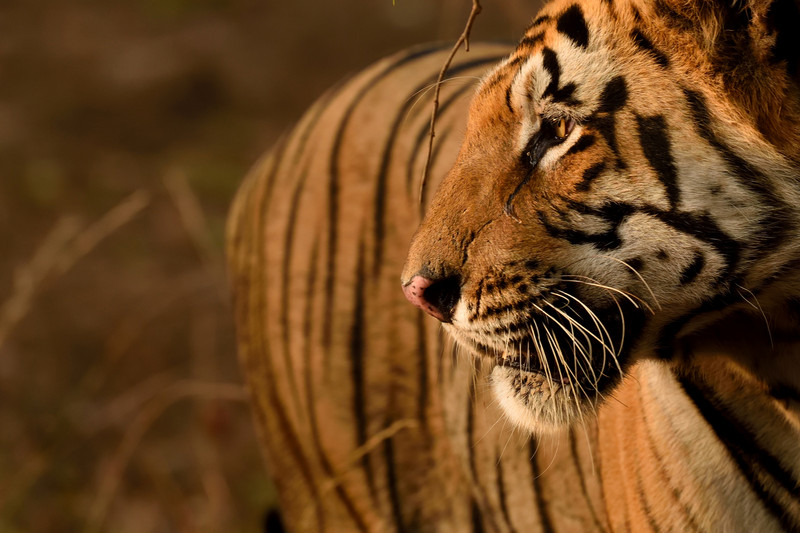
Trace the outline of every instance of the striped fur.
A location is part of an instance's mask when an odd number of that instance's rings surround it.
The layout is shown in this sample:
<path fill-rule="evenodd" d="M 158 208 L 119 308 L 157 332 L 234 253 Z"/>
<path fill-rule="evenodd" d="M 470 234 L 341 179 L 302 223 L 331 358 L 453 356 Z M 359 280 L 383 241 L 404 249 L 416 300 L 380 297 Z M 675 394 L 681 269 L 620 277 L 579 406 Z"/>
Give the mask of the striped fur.
<path fill-rule="evenodd" d="M 416 201 L 427 130 L 428 105 L 411 97 L 433 83 L 446 51 L 424 47 L 386 59 L 325 95 L 245 179 L 229 216 L 228 250 L 242 363 L 270 473 L 277 483 L 284 521 L 296 531 L 800 531 L 800 153 L 800 93 L 796 86 L 798 54 L 786 29 L 800 20 L 794 0 L 756 1 L 734 6 L 708 1 L 585 0 L 549 3 L 513 51 L 485 44 L 459 56 L 445 85 L 423 221 Z M 406 303 L 396 281 L 402 269 L 404 284 L 420 273 L 435 280 L 458 280 L 447 287 L 457 299 L 444 329 Z M 566 116 L 574 126 L 564 140 L 553 141 L 553 123 Z"/>

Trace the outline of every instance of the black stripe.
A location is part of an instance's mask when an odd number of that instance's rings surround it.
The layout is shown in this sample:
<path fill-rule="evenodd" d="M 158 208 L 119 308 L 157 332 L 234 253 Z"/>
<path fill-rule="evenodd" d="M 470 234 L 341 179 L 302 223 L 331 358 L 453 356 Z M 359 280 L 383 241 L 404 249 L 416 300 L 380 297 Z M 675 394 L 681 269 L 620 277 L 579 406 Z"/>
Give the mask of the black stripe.
<path fill-rule="evenodd" d="M 506 492 L 504 482 L 502 464 L 502 456 L 501 454 L 496 462 L 496 479 L 498 495 L 503 516 L 509 531 L 513 533 L 515 532 L 508 510 L 506 498 Z"/>
<path fill-rule="evenodd" d="M 312 247 L 309 263 L 309 272 L 306 280 L 305 303 L 303 314 L 302 336 L 300 340 L 301 344 L 300 354 L 303 354 L 304 370 L 304 378 L 308 404 L 312 427 L 316 427 L 316 421 L 313 396 L 313 380 L 311 375 L 310 354 L 310 348 L 312 335 L 313 313 L 313 305 L 317 279 L 317 263 L 319 256 L 319 242 L 315 237 Z"/>
<path fill-rule="evenodd" d="M 777 400 L 786 401 L 791 401 L 800 403 L 800 390 L 793 386 L 788 384 L 777 384 L 769 387 L 768 393 Z"/>
<path fill-rule="evenodd" d="M 560 68 L 556 53 L 548 48 L 542 50 L 543 60 L 543 67 L 549 74 L 551 79 L 545 90 L 542 94 L 542 98 L 550 96 L 554 102 L 562 102 L 568 105 L 578 105 L 581 103 L 573 97 L 576 86 L 574 83 L 569 83 L 562 87 L 559 87 L 560 81 Z"/>
<path fill-rule="evenodd" d="M 586 134 L 588 135 L 583 135 L 569 148 L 565 154 L 565 156 L 569 156 L 577 154 L 589 148 L 594 145 L 596 139 L 594 135 L 590 134 Z"/>
<path fill-rule="evenodd" d="M 402 508 L 400 500 L 400 491 L 398 485 L 398 478 L 396 470 L 396 462 L 394 450 L 394 436 L 384 440 L 384 458 L 387 470 L 387 480 L 392 511 L 393 519 L 398 532 L 402 533 L 407 530 L 403 519 Z"/>
<path fill-rule="evenodd" d="M 435 388 L 443 386 L 448 381 L 450 376 L 445 376 L 444 373 L 445 368 L 444 367 L 446 359 L 444 347 L 444 336 L 440 330 L 440 334 L 436 336 L 436 345 L 431 353 L 435 354 L 436 368 L 436 372 L 434 378 L 432 379 L 433 383 L 432 387 Z M 452 351 L 450 357 L 451 361 L 453 357 Z M 455 347 L 451 350 L 455 352 Z M 452 366 L 450 370 L 452 374 Z"/>
<path fill-rule="evenodd" d="M 650 206 L 644 206 L 641 211 L 655 217 L 676 230 L 696 238 L 712 246 L 724 258 L 725 263 L 718 277 L 718 284 L 730 281 L 729 277 L 735 270 L 738 265 L 740 257 L 740 244 L 722 231 L 711 216 L 706 213 L 697 214 L 677 211 L 666 211 Z"/>
<path fill-rule="evenodd" d="M 484 533 L 485 531 L 482 520 L 482 514 L 476 502 L 473 499 L 471 510 L 472 525 L 472 529 L 473 533 Z"/>
<path fill-rule="evenodd" d="M 637 113 L 636 117 L 641 147 L 646 158 L 665 188 L 669 205 L 671 210 L 676 209 L 680 198 L 680 192 L 677 182 L 677 173 L 671 151 L 671 142 L 667 132 L 668 128 L 665 118 L 660 115 L 648 117 L 641 117 Z"/>
<path fill-rule="evenodd" d="M 793 478 L 792 474 L 783 467 L 778 460 L 767 451 L 760 447 L 754 434 L 739 421 L 735 417 L 728 409 L 718 403 L 713 392 L 708 385 L 699 380 L 693 381 L 681 375 L 678 380 L 683 389 L 724 446 L 753 490 L 758 496 L 765 507 L 787 532 L 800 530 L 800 522 L 790 515 L 790 511 L 782 506 L 775 493 L 782 490 L 784 497 L 794 500 L 800 488 L 800 481 Z M 768 477 L 778 484 L 767 484 L 763 477 Z"/>
<path fill-rule="evenodd" d="M 540 32 L 532 36 L 526 36 L 522 38 L 518 44 L 517 49 L 518 51 L 524 48 L 532 48 L 537 44 L 543 42 L 544 38 L 544 32 Z"/>
<path fill-rule="evenodd" d="M 771 188 L 765 176 L 718 139 L 711 128 L 712 119 L 703 97 L 698 93 L 684 88 L 684 93 L 692 113 L 695 129 L 709 144 L 717 150 L 726 162 L 735 171 L 735 176 L 740 184 L 755 194 L 761 201 L 763 205 L 763 219 L 760 224 L 759 241 L 753 246 L 759 255 L 772 254 L 781 244 L 784 239 L 796 227 L 790 221 L 792 220 L 791 211 L 786 204 Z"/>
<path fill-rule="evenodd" d="M 264 206 L 269 206 L 272 196 L 275 182 L 277 179 L 278 169 L 280 168 L 286 154 L 285 149 L 288 142 L 288 137 L 282 137 L 273 149 L 275 155 L 274 158 L 273 165 L 268 172 L 265 188 L 265 197 L 263 203 Z"/>
<path fill-rule="evenodd" d="M 627 103 L 628 95 L 627 85 L 623 76 L 616 76 L 609 81 L 604 87 L 599 100 L 599 106 L 596 112 L 597 114 L 604 113 L 612 114 L 620 110 Z"/>
<path fill-rule="evenodd" d="M 579 453 L 578 455 L 574 430 L 570 430 L 569 434 L 570 444 L 570 451 L 577 474 L 582 494 L 596 527 L 600 531 L 605 531 L 606 529 L 599 519 L 596 512 L 592 501 L 589 495 L 585 477 L 581 467 Z"/>
<path fill-rule="evenodd" d="M 613 78 L 606 84 L 602 92 L 599 100 L 599 104 L 594 116 L 589 121 L 593 126 L 603 137 L 616 159 L 616 166 L 620 169 L 626 168 L 626 165 L 620 156 L 616 136 L 615 119 L 614 114 L 624 107 L 628 99 L 628 94 L 626 82 L 620 75 Z"/>
<path fill-rule="evenodd" d="M 480 314 L 481 303 L 482 299 L 484 286 L 486 278 L 481 278 L 477 289 L 475 292 L 475 298 L 474 311 L 469 320 L 475 320 Z"/>
<path fill-rule="evenodd" d="M 588 47 L 589 37 L 589 30 L 579 5 L 571 5 L 563 14 L 558 17 L 557 24 L 557 30 L 569 38 L 579 46 L 585 49 Z"/>
<path fill-rule="evenodd" d="M 366 390 L 365 368 L 366 360 L 364 356 L 365 334 L 365 267 L 364 242 L 360 241 L 358 247 L 358 252 L 354 286 L 354 301 L 353 322 L 350 329 L 348 352 L 350 356 L 353 393 L 352 400 L 352 409 L 355 419 L 355 424 L 357 448 L 363 446 L 367 440 Z M 373 498 L 377 500 L 375 481 L 368 454 L 364 454 L 361 459 L 362 464 Z"/>
<path fill-rule="evenodd" d="M 545 48 L 542 50 L 543 62 L 543 67 L 548 73 L 550 77 L 550 81 L 542 95 L 543 98 L 549 95 L 554 95 L 558 90 L 560 82 L 560 68 L 556 53 L 549 48 Z"/>
<path fill-rule="evenodd" d="M 304 185 L 308 175 L 310 159 L 304 166 L 291 197 L 289 214 L 286 229 L 284 250 L 282 256 L 280 291 L 280 314 L 279 319 L 284 360 L 290 393 L 299 411 L 301 411 L 301 395 L 294 377 L 294 365 L 290 348 L 290 332 L 289 317 L 291 304 L 289 295 L 290 285 L 291 260 L 294 254 L 294 237 L 301 194 L 304 190 Z"/>
<path fill-rule="evenodd" d="M 418 337 L 417 350 L 419 357 L 418 363 L 419 369 L 419 390 L 418 399 L 417 416 L 423 428 L 427 431 L 428 383 L 428 358 L 427 341 L 425 333 L 425 314 L 418 312 L 416 313 L 417 321 L 417 333 Z"/>
<path fill-rule="evenodd" d="M 615 157 L 615 162 L 618 169 L 626 169 L 627 165 L 621 158 L 618 145 L 616 138 L 615 119 L 613 114 L 602 116 L 598 116 L 592 119 L 593 128 L 605 139 L 609 149 Z"/>
<path fill-rule="evenodd" d="M 576 185 L 576 190 L 579 191 L 584 192 L 589 190 L 593 181 L 602 173 L 605 168 L 605 163 L 601 161 L 587 168 L 584 172 L 581 182 Z"/>
<path fill-rule="evenodd" d="M 598 234 L 591 234 L 579 229 L 567 228 L 560 228 L 551 224 L 548 218 L 542 213 L 538 215 L 545 229 L 551 236 L 565 240 L 575 245 L 584 244 L 592 244 L 600 250 L 605 251 L 619 248 L 622 244 L 622 240 L 619 234 L 619 227 L 628 217 L 637 211 L 636 207 L 629 204 L 618 202 L 612 202 L 605 204 L 598 208 L 593 208 L 577 202 L 570 202 L 569 206 L 574 210 L 584 214 L 588 214 L 599 217 L 609 223 L 610 227 L 606 232 Z"/>
<path fill-rule="evenodd" d="M 684 499 L 683 492 L 679 487 L 674 484 L 664 457 L 660 454 L 655 443 L 648 418 L 644 412 L 642 412 L 642 417 L 648 449 L 654 458 L 658 468 L 659 477 L 663 480 L 663 485 L 669 488 L 676 502 L 679 504 L 685 518 L 692 531 L 702 531 L 700 527 L 695 519 L 693 510 Z"/>
<path fill-rule="evenodd" d="M 535 502 L 539 515 L 541 528 L 544 533 L 553 533 L 554 529 L 549 515 L 547 506 L 542 493 L 542 486 L 540 480 L 541 475 L 536 458 L 536 454 L 538 446 L 535 439 L 532 436 L 529 441 L 529 460 L 531 468 L 531 472 Z"/>
<path fill-rule="evenodd" d="M 516 76 L 516 74 L 511 83 L 509 83 L 506 89 L 505 94 L 505 103 L 507 108 L 512 115 L 516 114 L 515 113 L 513 106 L 511 102 L 511 93 Z"/>
<path fill-rule="evenodd" d="M 267 411 L 275 416 L 281 437 L 289 444 L 289 453 L 299 468 L 300 474 L 307 485 L 315 500 L 319 500 L 319 492 L 310 465 L 302 453 L 302 444 L 287 417 L 285 409 L 275 387 L 269 387 L 266 393 L 270 409 L 254 409 L 264 429 L 269 431 L 269 425 L 266 419 Z M 276 155 L 275 165 L 269 175 L 260 206 L 256 205 L 254 226 L 257 230 L 252 233 L 252 240 L 247 247 L 258 252 L 258 261 L 253 261 L 251 271 L 247 274 L 248 279 L 261 279 L 267 274 L 262 267 L 266 255 L 268 243 L 263 237 L 266 229 L 267 206 L 271 200 L 272 186 L 279 163 L 279 159 Z M 250 366 L 255 363 L 254 354 L 264 354 L 257 359 L 263 362 L 263 367 L 250 368 L 251 375 L 263 375 L 267 383 L 276 383 L 275 372 L 273 367 L 271 350 L 265 334 L 255 335 L 252 352 L 246 360 Z M 267 317 L 267 291 L 249 291 L 244 294 L 256 294 L 253 314 L 257 317 Z M 321 531 L 324 527 L 324 517 L 321 506 L 316 506 L 317 523 Z M 253 336 L 249 336 L 248 341 L 253 341 Z M 286 154 L 280 153 L 280 159 Z M 248 307 L 254 306 L 248 301 Z M 249 316 L 244 319 L 249 321 Z"/>
<path fill-rule="evenodd" d="M 528 30 L 529 30 L 533 28 L 538 25 L 551 20 L 551 17 L 547 15 L 542 15 L 533 20 L 533 21 L 529 27 Z"/>
<path fill-rule="evenodd" d="M 641 505 L 641 509 L 648 523 L 650 530 L 656 533 L 660 533 L 661 529 L 659 528 L 654 516 L 653 511 L 647 500 L 647 496 L 642 483 L 642 468 L 634 468 L 636 481 L 636 489 L 638 498 Z"/>
<path fill-rule="evenodd" d="M 306 291 L 303 327 L 302 348 L 304 366 L 303 370 L 305 385 L 306 401 L 307 401 L 312 439 L 315 448 L 321 457 L 323 456 L 322 447 L 315 407 L 316 403 L 314 392 L 315 392 L 310 361 L 313 318 L 313 313 L 317 282 L 317 272 L 321 265 L 317 264 L 319 257 L 319 239 L 315 238 L 312 248 L 309 263 L 310 267 L 306 283 L 307 287 Z M 323 505 L 316 505 L 320 531 L 324 531 L 323 512 Z M 314 501 L 320 502 L 318 494 Z M 323 463 L 327 464 L 327 459 L 323 457 Z"/>
<path fill-rule="evenodd" d="M 649 54 L 661 67 L 666 69 L 669 65 L 669 61 L 667 57 L 651 43 L 651 41 L 636 27 L 631 33 L 631 37 L 636 45 L 643 51 Z"/>
<path fill-rule="evenodd" d="M 468 459 L 473 481 L 478 488 L 481 484 L 478 482 L 477 467 L 475 452 L 477 440 L 475 434 L 475 416 L 474 407 L 475 387 L 474 385 L 475 379 L 470 379 L 469 393 L 467 399 L 467 427 L 466 427 L 468 447 Z"/>
<path fill-rule="evenodd" d="M 482 86 L 482 90 L 487 90 L 500 84 L 501 84 L 511 70 L 516 70 L 516 67 L 524 61 L 528 59 L 527 56 L 518 56 L 507 60 L 507 61 L 494 71 L 488 79 L 483 82 Z"/>
<path fill-rule="evenodd" d="M 644 261 L 640 256 L 637 256 L 624 260 L 633 271 L 629 271 L 632 276 L 636 279 L 638 279 L 636 272 L 640 273 L 644 266 Z"/>
<path fill-rule="evenodd" d="M 696 252 L 692 261 L 682 272 L 680 280 L 681 285 L 685 285 L 691 283 L 701 272 L 705 264 L 705 260 L 703 254 L 700 252 Z"/>
<path fill-rule="evenodd" d="M 652 206 L 637 206 L 621 202 L 610 202 L 599 207 L 592 207 L 572 200 L 568 206 L 579 213 L 600 217 L 610 224 L 609 230 L 600 234 L 591 234 L 579 229 L 569 228 L 560 228 L 552 224 L 544 213 L 539 213 L 540 221 L 551 236 L 564 239 L 573 244 L 593 244 L 603 250 L 618 248 L 622 243 L 618 231 L 621 224 L 632 214 L 643 213 L 658 219 L 675 230 L 693 237 L 714 247 L 719 254 L 723 256 L 725 263 L 718 277 L 718 283 L 728 282 L 730 273 L 733 272 L 739 260 L 739 244 L 724 233 L 716 224 L 711 216 L 704 213 L 698 214 L 675 211 L 668 211 Z"/>

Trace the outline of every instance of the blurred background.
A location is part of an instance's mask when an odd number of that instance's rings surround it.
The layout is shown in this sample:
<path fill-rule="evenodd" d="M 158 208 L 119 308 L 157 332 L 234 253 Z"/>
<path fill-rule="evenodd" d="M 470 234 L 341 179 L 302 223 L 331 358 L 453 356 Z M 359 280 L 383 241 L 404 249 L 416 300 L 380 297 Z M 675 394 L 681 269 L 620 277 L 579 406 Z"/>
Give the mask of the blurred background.
<path fill-rule="evenodd" d="M 471 8 L 468 0 L 240 0 L 3 0 L 0 4 L 0 454 L 0 532 L 98 531 L 129 532 L 191 531 L 258 532 L 275 498 L 261 459 L 241 385 L 222 251 L 226 210 L 239 181 L 258 156 L 333 82 L 387 54 L 419 42 L 456 40 Z M 521 0 L 484 0 L 472 38 L 517 41 L 539 3 Z"/>

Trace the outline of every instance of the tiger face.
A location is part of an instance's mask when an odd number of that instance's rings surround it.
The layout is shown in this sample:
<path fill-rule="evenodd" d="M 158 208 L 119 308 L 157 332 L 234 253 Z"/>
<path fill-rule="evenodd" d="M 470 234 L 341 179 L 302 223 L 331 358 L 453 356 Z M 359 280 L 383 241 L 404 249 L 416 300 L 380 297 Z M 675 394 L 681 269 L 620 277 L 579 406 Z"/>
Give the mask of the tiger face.
<path fill-rule="evenodd" d="M 775 282 L 797 259 L 797 169 L 773 141 L 762 117 L 725 88 L 724 76 L 716 75 L 707 28 L 691 28 L 657 12 L 657 4 L 569 0 L 552 3 L 535 19 L 513 54 L 484 78 L 472 103 L 465 139 L 455 165 L 444 180 L 412 242 L 401 281 L 408 300 L 443 322 L 445 330 L 460 344 L 494 365 L 491 375 L 492 389 L 506 414 L 519 425 L 533 431 L 549 430 L 572 422 L 597 406 L 634 362 L 644 357 L 675 358 L 677 340 L 733 311 L 753 306 L 767 307 L 787 295 Z M 788 76 L 765 46 L 741 51 L 742 55 L 774 69 L 777 99 Z"/>

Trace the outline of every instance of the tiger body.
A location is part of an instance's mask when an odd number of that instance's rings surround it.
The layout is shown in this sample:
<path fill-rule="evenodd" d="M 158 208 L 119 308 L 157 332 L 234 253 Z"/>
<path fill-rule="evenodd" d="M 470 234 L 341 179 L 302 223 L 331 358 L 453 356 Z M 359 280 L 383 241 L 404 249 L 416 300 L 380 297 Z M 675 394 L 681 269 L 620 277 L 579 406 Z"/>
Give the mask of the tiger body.
<path fill-rule="evenodd" d="M 502 46 L 480 45 L 457 57 L 444 84 L 429 181 L 423 185 L 424 220 L 418 200 L 429 118 L 428 107 L 410 97 L 433 84 L 447 52 L 423 47 L 386 59 L 324 96 L 246 179 L 231 210 L 228 241 L 241 358 L 270 472 L 278 487 L 282 514 L 290 529 L 302 531 L 800 531 L 800 162 L 800 97 L 797 86 L 797 54 L 785 27 L 798 21 L 793 1 L 750 3 L 735 9 L 709 2 L 585 1 L 548 3 L 512 54 Z M 407 298 L 444 322 L 445 337 L 436 321 L 410 306 L 397 286 L 400 271 Z"/>

